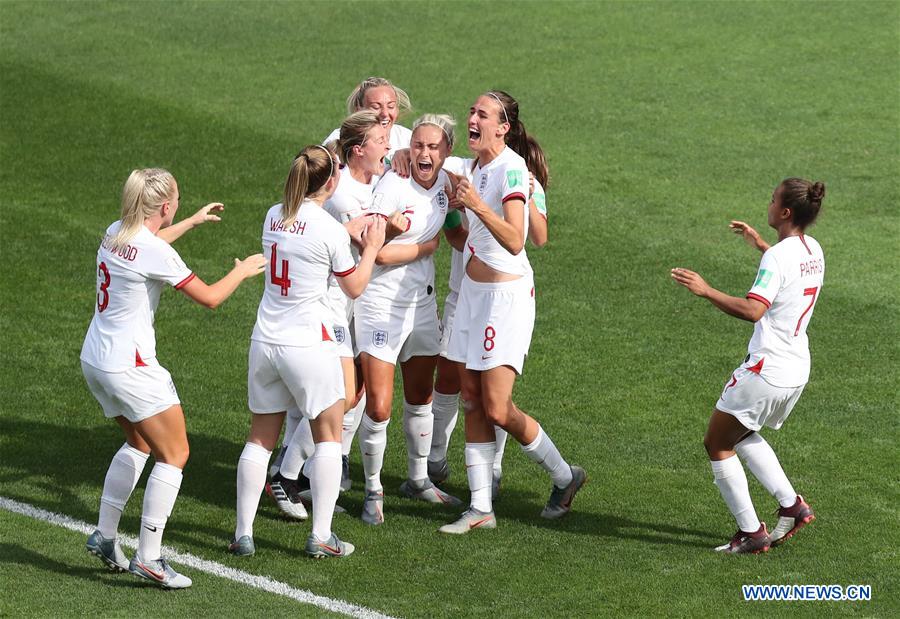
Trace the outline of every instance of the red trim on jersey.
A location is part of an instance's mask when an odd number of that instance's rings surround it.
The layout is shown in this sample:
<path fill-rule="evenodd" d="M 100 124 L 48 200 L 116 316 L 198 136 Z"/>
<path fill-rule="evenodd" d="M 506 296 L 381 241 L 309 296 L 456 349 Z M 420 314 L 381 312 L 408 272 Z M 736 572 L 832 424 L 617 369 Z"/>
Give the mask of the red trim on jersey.
<path fill-rule="evenodd" d="M 517 199 L 524 201 L 522 202 L 527 202 L 526 197 L 523 193 L 519 192 L 514 193 L 510 194 L 502 199 L 502 203 L 512 200 Z"/>
<path fill-rule="evenodd" d="M 470 243 L 467 243 L 469 249 L 473 256 L 476 254 L 475 249 Z"/>
<path fill-rule="evenodd" d="M 746 369 L 749 371 L 755 373 L 758 375 L 760 374 L 763 367 L 764 362 L 764 358 L 762 358 L 753 366 Z"/>
<path fill-rule="evenodd" d="M 757 294 L 751 292 L 746 295 L 746 299 L 752 299 L 760 302 L 764 304 L 767 308 L 771 308 L 771 303 L 765 298 Z"/>
<path fill-rule="evenodd" d="M 385 220 L 389 219 L 386 215 L 379 213 L 368 213 L 364 216 L 369 217 L 380 217 Z"/>
<path fill-rule="evenodd" d="M 800 240 L 806 249 L 809 255 L 813 255 L 813 253 L 810 249 L 805 240 L 803 234 L 800 234 L 799 237 Z"/>
<path fill-rule="evenodd" d="M 196 274 L 192 272 L 190 275 L 180 282 L 173 287 L 177 290 L 180 289 L 186 285 L 192 280 L 196 277 Z"/>
<path fill-rule="evenodd" d="M 356 270 L 356 266 L 354 264 L 354 266 L 347 270 L 342 272 L 333 272 L 333 274 L 337 277 L 345 277 L 349 275 L 355 271 Z"/>
<path fill-rule="evenodd" d="M 324 324 L 322 324 L 322 341 L 332 341 Z"/>
<path fill-rule="evenodd" d="M 405 230 L 403 231 L 405 232 L 409 231 L 409 230 L 411 227 L 411 219 L 408 217 L 406 217 L 407 221 L 407 225 Z"/>
<path fill-rule="evenodd" d="M 136 348 L 135 353 L 135 367 L 147 367 L 147 365 L 142 359 L 140 355 L 138 350 Z"/>

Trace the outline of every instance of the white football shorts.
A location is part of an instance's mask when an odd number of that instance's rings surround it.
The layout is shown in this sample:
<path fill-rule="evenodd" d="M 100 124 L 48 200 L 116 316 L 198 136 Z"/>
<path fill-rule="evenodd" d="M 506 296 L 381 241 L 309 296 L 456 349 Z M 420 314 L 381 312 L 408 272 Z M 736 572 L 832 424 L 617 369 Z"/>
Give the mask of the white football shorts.
<path fill-rule="evenodd" d="M 162 412 L 173 406 L 181 404 L 170 373 L 153 358 L 144 360 L 145 366 L 130 368 L 123 372 L 107 372 L 96 368 L 82 361 L 82 370 L 90 390 L 101 406 L 107 418 L 124 417 L 133 423 L 137 423 Z"/>
<path fill-rule="evenodd" d="M 295 405 L 306 418 L 314 419 L 323 411 L 345 397 L 342 367 L 335 342 L 327 341 L 304 347 L 274 345 L 262 342 L 251 340 L 249 355 L 248 380 L 248 398 L 250 411 L 259 414 L 268 414 L 286 411 Z"/>
<path fill-rule="evenodd" d="M 441 324 L 441 346 L 440 355 L 446 359 L 449 345 L 449 334 L 452 327 L 458 301 L 459 293 L 455 291 L 451 290 L 448 294 L 445 300 L 444 309 Z"/>
<path fill-rule="evenodd" d="M 415 356 L 437 356 L 440 352 L 441 329 L 435 297 L 431 296 L 426 302 L 418 306 L 398 306 L 373 303 L 358 299 L 355 306 L 354 317 L 356 339 L 355 343 L 360 353 L 364 352 L 388 363 L 404 362 Z"/>
<path fill-rule="evenodd" d="M 353 315 L 354 301 L 345 295 L 340 288 L 330 287 L 326 299 L 329 310 L 329 315 L 331 319 L 339 356 L 353 358 L 357 354 L 353 341 L 352 319 Z"/>
<path fill-rule="evenodd" d="M 465 275 L 462 283 L 455 315 L 447 335 L 449 342 L 446 358 L 451 361 L 464 363 L 467 369 L 482 371 L 508 364 L 520 375 L 528 352 L 533 331 L 535 316 L 535 306 L 533 278 L 530 274 L 513 281 L 492 283 L 475 282 Z"/>
<path fill-rule="evenodd" d="M 778 430 L 787 418 L 798 400 L 805 386 L 785 388 L 771 385 L 755 372 L 740 366 L 735 370 L 725 386 L 716 406 L 718 410 L 731 414 L 750 430 L 757 431 L 764 425 Z"/>

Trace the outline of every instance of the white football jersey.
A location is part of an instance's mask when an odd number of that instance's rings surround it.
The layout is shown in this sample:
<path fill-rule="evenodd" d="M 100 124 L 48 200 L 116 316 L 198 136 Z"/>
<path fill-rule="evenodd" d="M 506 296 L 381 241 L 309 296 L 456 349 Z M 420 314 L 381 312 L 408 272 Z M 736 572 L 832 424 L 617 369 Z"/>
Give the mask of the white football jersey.
<path fill-rule="evenodd" d="M 380 177 L 373 176 L 370 184 L 361 183 L 353 178 L 347 168 L 340 175 L 338 187 L 332 196 L 324 205 L 326 211 L 342 224 L 362 215 L 368 211 L 372 198 L 372 192 Z M 335 315 L 343 315 L 348 322 L 352 318 L 353 308 L 353 302 L 341 289 L 336 277 L 332 275 L 329 279 L 328 301 Z M 355 246 L 351 246 L 351 252 L 354 258 L 358 262 L 359 255 L 358 250 Z"/>
<path fill-rule="evenodd" d="M 525 203 L 524 212 L 523 243 L 527 237 L 528 223 L 529 174 L 524 159 L 507 146 L 502 153 L 485 166 L 477 165 L 472 173 L 472 183 L 486 205 L 502 218 L 504 217 L 503 203 L 511 199 L 519 199 Z M 475 255 L 486 264 L 495 270 L 515 275 L 526 275 L 532 271 L 524 247 L 517 255 L 513 255 L 503 248 L 490 231 L 479 218 L 467 209 L 468 229 L 467 251 Z"/>
<path fill-rule="evenodd" d="M 449 279 L 449 289 L 455 292 L 459 293 L 465 269 L 465 261 L 467 259 L 462 252 L 451 247 L 451 263 Z M 464 177 L 471 181 L 474 164 L 474 159 L 451 156 L 445 159 L 443 169 L 449 171 L 454 174 Z"/>
<path fill-rule="evenodd" d="M 823 284 L 825 265 L 822 249 L 816 240 L 806 235 L 788 237 L 771 247 L 763 254 L 755 283 L 746 296 L 764 303 L 768 308 L 761 319 L 755 323 L 754 332 L 748 347 L 748 360 L 741 366 L 756 372 L 769 383 L 778 387 L 800 387 L 808 381 L 810 369 L 810 358 L 806 331 Z"/>
<path fill-rule="evenodd" d="M 431 189 L 424 189 L 411 177 L 404 179 L 392 172 L 384 174 L 373 192 L 372 212 L 388 216 L 397 210 L 408 218 L 409 226 L 405 232 L 392 239 L 389 244 L 418 244 L 431 240 L 440 232 L 449 208 L 449 199 L 443 187 L 450 183 L 445 173 L 441 171 Z M 434 298 L 434 263 L 432 255 L 401 265 L 376 265 L 369 284 L 363 294 L 366 301 L 401 306 L 412 306 Z"/>
<path fill-rule="evenodd" d="M 412 130 L 400 125 L 395 122 L 389 133 L 390 148 L 388 154 L 385 158 L 385 162 L 388 166 L 395 151 L 402 149 L 409 148 L 411 140 Z M 340 135 L 340 126 L 329 134 L 327 138 L 323 141 L 323 145 L 327 144 L 332 141 L 339 139 Z"/>
<path fill-rule="evenodd" d="M 108 372 L 121 372 L 144 364 L 144 360 L 156 358 L 154 322 L 155 312 L 165 283 L 180 289 L 195 277 L 171 246 L 143 226 L 125 247 L 111 252 L 110 243 L 122 223 L 118 221 L 109 226 L 98 250 L 96 260 L 98 277 L 95 312 L 83 344 L 80 356 L 81 360 L 98 369 Z"/>
<path fill-rule="evenodd" d="M 265 277 L 265 286 L 251 339 L 277 345 L 290 346 L 309 346 L 324 339 L 334 340 L 326 297 L 329 275 L 346 276 L 355 271 L 356 263 L 350 252 L 350 236 L 344 227 L 314 202 L 307 200 L 300 205 L 296 219 L 288 228 L 284 227 L 281 203 L 269 209 L 264 221 L 262 238 L 263 254 L 269 261 Z"/>

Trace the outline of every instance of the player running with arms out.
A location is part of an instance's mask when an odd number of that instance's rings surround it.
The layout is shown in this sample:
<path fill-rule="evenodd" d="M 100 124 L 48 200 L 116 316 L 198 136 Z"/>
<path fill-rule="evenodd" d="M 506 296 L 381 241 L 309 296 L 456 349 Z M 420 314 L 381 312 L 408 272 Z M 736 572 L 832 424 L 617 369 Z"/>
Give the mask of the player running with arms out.
<path fill-rule="evenodd" d="M 389 148 L 388 133 L 373 110 L 364 110 L 350 115 L 341 125 L 337 149 L 344 166 L 335 193 L 324 203 L 324 209 L 339 222 L 352 227 L 367 213 L 371 200 L 373 188 L 385 169 L 384 160 Z M 341 489 L 345 491 L 350 488 L 349 467 L 349 453 L 365 407 L 365 392 L 361 390 L 361 374 L 357 373 L 354 362 L 355 350 L 351 330 L 353 315 L 353 302 L 340 287 L 338 277 L 330 276 L 327 300 L 332 314 L 331 318 L 344 376 L 346 412 L 342 424 L 342 468 Z M 314 446 L 308 421 L 293 407 L 287 411 L 284 448 L 273 466 L 272 480 L 267 489 L 285 515 L 302 520 L 308 516 L 302 501 L 309 489 L 307 476 L 299 477 L 304 463 L 312 453 Z M 405 219 L 399 216 L 394 220 L 403 224 L 396 232 L 405 228 Z M 354 258 L 358 258 L 358 251 L 353 247 Z"/>
<path fill-rule="evenodd" d="M 478 156 L 471 180 L 460 180 L 455 196 L 466 209 L 469 231 L 466 246 L 466 271 L 449 340 L 448 359 L 465 365 L 461 377 L 466 436 L 465 457 L 471 496 L 471 507 L 455 522 L 440 528 L 443 533 L 463 534 L 475 528 L 496 528 L 491 496 L 492 471 L 496 450 L 494 426 L 500 426 L 518 440 L 527 456 L 548 471 L 554 486 L 541 516 L 557 519 L 569 512 L 574 496 L 587 479 L 583 468 L 569 465 L 537 421 L 517 408 L 511 398 L 515 378 L 521 371 L 527 354 L 534 323 L 533 273 L 524 249 L 528 226 L 528 168 L 516 151 L 523 148 L 528 135 L 518 117 L 518 103 L 503 91 L 490 91 L 478 97 L 470 109 L 468 121 L 469 147 Z M 516 150 L 506 144 L 517 144 Z"/>
<path fill-rule="evenodd" d="M 428 478 L 427 467 L 433 420 L 431 403 L 435 365 L 440 348 L 440 329 L 434 285 L 433 255 L 449 208 L 451 181 L 441 167 L 453 144 L 453 120 L 446 116 L 428 114 L 416 120 L 411 145 L 413 166 L 411 178 L 405 179 L 391 172 L 382 177 L 373 195 L 372 211 L 389 217 L 399 212 L 407 219 L 406 231 L 392 239 L 379 253 L 377 266 L 369 286 L 357 301 L 355 309 L 355 327 L 367 396 L 366 412 L 360 427 L 360 445 L 366 479 L 366 489 L 362 520 L 375 526 L 384 522 L 381 474 L 387 438 L 387 428 L 391 415 L 396 364 L 399 360 L 403 381 L 403 426 L 407 444 L 408 474 L 399 491 L 407 497 L 434 503 L 456 505 L 461 501 L 436 487 Z"/>
<path fill-rule="evenodd" d="M 293 161 L 285 186 L 283 202 L 272 207 L 264 219 L 262 240 L 269 267 L 249 350 L 248 388 L 251 428 L 237 467 L 237 518 L 235 536 L 228 550 L 239 557 L 254 554 L 253 522 L 265 481 L 269 458 L 280 433 L 287 408 L 294 406 L 309 418 L 315 447 L 309 466 L 313 507 L 312 530 L 304 548 L 310 557 L 346 557 L 354 551 L 353 545 L 342 541 L 330 530 L 341 477 L 341 423 L 344 412 L 344 379 L 326 299 L 329 277 L 334 273 L 347 296 L 357 297 L 368 283 L 376 255 L 383 242 L 385 224 L 375 217 L 362 234 L 362 254 L 358 266 L 350 251 L 351 237 L 346 229 L 321 208 L 338 186 L 341 165 L 324 146 L 315 145 L 304 148 Z"/>
<path fill-rule="evenodd" d="M 775 190 L 767 210 L 768 225 L 777 231 L 778 242 L 770 247 L 751 226 L 739 221 L 732 221 L 730 227 L 763 253 L 755 282 L 745 298 L 729 296 L 708 285 L 699 274 L 684 268 L 672 269 L 672 278 L 696 295 L 705 298 L 725 313 L 755 323 L 746 358 L 728 380 L 712 414 L 704 441 L 711 463 L 715 483 L 738 525 L 738 530 L 730 542 L 715 549 L 726 553 L 759 553 L 785 541 L 815 518 L 812 509 L 794 490 L 771 447 L 758 433 L 763 426 L 779 429 L 797 402 L 809 378 L 810 358 L 806 331 L 823 284 L 825 266 L 823 253 L 819 243 L 804 232 L 817 218 L 825 192 L 824 183 L 788 177 Z M 752 502 L 741 460 L 779 504 L 779 521 L 771 535 L 759 520 Z"/>
<path fill-rule="evenodd" d="M 107 417 L 114 418 L 124 432 L 126 442 L 116 453 L 108 469 L 103 488 L 97 529 L 88 538 L 86 549 L 116 571 L 129 571 L 164 588 L 177 589 L 191 587 L 191 579 L 174 571 L 161 554 L 161 538 L 177 497 L 189 452 L 183 411 L 169 372 L 157 362 L 154 317 L 164 285 L 170 284 L 193 300 L 212 309 L 224 302 L 245 279 L 264 271 L 265 257 L 258 254 L 236 262 L 233 270 L 217 282 L 208 286 L 189 269 L 169 243 L 200 223 L 220 220 L 214 213 L 224 209 L 220 203 L 209 204 L 181 223 L 172 225 L 179 203 L 178 184 L 168 171 L 157 168 L 134 170 L 123 187 L 121 218 L 108 227 L 97 253 L 97 281 L 96 308 L 79 357 L 88 386 Z M 129 563 L 117 541 L 117 529 L 123 510 L 138 481 L 151 452 L 156 461 L 148 480 L 144 497 L 138 551 Z"/>
<path fill-rule="evenodd" d="M 404 90 L 394 85 L 391 81 L 381 77 L 369 77 L 364 80 L 352 91 L 347 100 L 347 110 L 348 116 L 363 110 L 370 110 L 375 112 L 382 125 L 387 129 L 390 148 L 386 161 L 390 163 L 390 158 L 396 150 L 409 147 L 412 133 L 410 129 L 396 123 L 398 116 L 411 112 L 411 105 L 409 97 Z M 338 140 L 340 136 L 341 128 L 336 128 L 325 140 L 325 144 Z"/>

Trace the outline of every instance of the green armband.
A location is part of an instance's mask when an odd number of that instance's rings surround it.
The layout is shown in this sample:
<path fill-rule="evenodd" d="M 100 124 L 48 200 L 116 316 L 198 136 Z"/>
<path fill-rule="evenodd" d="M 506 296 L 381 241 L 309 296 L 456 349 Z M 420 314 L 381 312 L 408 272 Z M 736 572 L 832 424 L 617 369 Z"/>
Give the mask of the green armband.
<path fill-rule="evenodd" d="M 443 227 L 446 229 L 452 229 L 457 227 L 462 224 L 462 220 L 460 212 L 456 209 L 452 209 L 447 213 Z"/>

